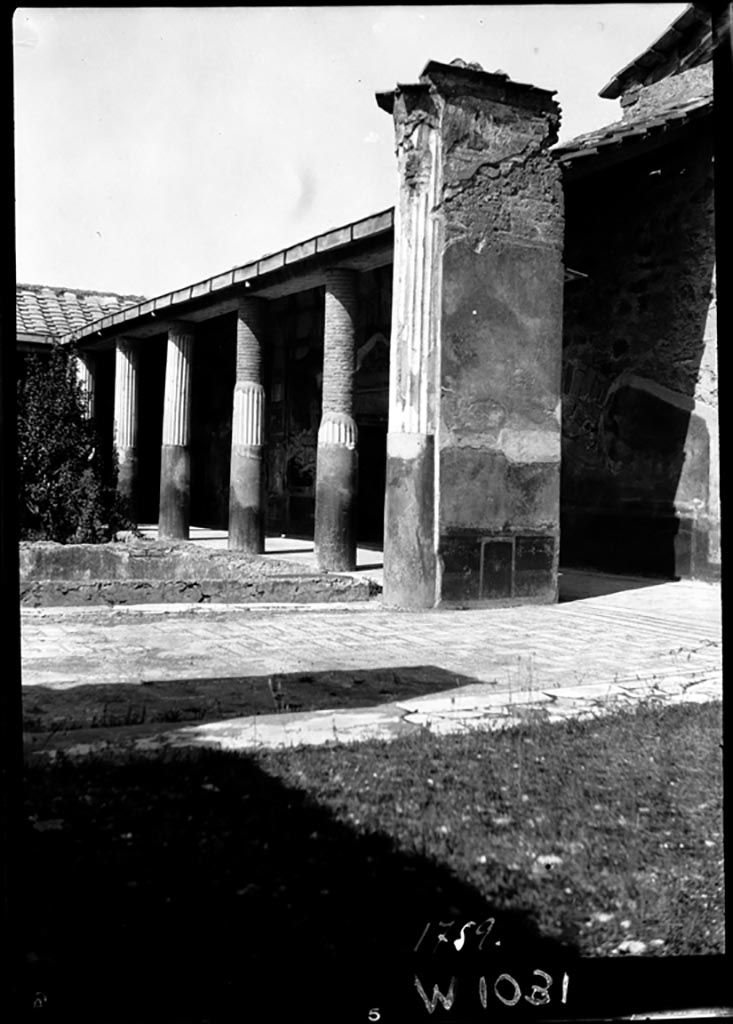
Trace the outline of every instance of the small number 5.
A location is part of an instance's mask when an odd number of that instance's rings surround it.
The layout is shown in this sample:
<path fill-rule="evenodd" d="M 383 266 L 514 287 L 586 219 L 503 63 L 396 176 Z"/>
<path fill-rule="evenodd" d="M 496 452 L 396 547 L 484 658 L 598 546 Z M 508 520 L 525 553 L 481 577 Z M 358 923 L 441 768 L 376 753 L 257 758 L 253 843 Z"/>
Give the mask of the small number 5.
<path fill-rule="evenodd" d="M 380 1020 L 381 1016 L 379 1008 L 374 1008 L 369 1010 L 368 1017 L 369 1021 L 375 1022 Z"/>

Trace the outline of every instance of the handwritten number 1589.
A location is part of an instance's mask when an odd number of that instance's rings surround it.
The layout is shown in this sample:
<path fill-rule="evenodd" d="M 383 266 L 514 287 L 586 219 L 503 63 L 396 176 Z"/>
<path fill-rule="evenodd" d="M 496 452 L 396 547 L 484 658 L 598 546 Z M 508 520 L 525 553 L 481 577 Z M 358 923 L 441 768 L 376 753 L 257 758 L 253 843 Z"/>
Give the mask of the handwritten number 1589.
<path fill-rule="evenodd" d="M 464 947 L 469 929 L 474 929 L 475 936 L 480 939 L 478 949 L 482 949 L 495 924 L 495 918 L 491 917 L 480 924 L 473 921 L 466 922 L 460 929 L 458 936 L 451 941 L 454 947 L 458 952 Z M 459 923 L 455 921 L 448 922 L 438 922 L 437 926 L 438 930 L 437 937 L 431 952 L 435 953 L 441 944 L 450 942 L 447 933 Z M 414 950 L 417 953 L 434 923 L 428 922 Z"/>

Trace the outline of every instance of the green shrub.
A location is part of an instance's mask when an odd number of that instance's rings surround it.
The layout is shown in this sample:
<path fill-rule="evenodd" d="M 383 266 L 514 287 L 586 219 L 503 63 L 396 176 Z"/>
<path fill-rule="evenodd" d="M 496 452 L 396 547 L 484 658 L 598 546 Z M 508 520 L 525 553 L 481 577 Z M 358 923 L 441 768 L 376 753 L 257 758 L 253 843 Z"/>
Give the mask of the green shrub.
<path fill-rule="evenodd" d="M 49 358 L 29 357 L 25 374 L 18 387 L 18 459 L 20 536 L 22 540 L 47 540 L 65 543 L 98 543 L 112 540 L 118 530 L 132 526 L 124 500 L 116 493 L 117 469 L 115 454 L 106 457 L 94 423 L 86 417 L 84 391 L 77 376 L 73 352 L 55 346 Z"/>

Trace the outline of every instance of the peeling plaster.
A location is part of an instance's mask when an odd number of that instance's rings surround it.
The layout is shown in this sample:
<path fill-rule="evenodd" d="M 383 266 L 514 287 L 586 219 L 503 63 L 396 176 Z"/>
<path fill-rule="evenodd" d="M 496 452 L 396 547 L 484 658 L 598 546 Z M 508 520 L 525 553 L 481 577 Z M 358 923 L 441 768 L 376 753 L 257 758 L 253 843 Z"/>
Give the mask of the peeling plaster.
<path fill-rule="evenodd" d="M 559 462 L 561 455 L 561 434 L 559 430 L 553 432 L 538 430 L 518 430 L 505 428 L 500 431 L 499 438 L 499 446 L 509 461 L 521 464 Z"/>

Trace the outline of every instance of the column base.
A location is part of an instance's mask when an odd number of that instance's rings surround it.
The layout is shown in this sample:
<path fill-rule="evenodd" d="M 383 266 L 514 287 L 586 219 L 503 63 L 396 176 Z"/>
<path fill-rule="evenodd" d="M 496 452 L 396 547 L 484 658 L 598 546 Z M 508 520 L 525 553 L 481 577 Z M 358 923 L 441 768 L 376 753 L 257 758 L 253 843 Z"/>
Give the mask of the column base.
<path fill-rule="evenodd" d="M 263 446 L 236 445 L 232 447 L 230 489 L 228 549 L 260 555 L 265 550 L 264 475 Z"/>
<path fill-rule="evenodd" d="M 356 547 L 355 510 L 358 475 L 358 456 L 355 448 L 333 445 L 319 446 L 317 454 L 316 502 L 315 513 L 315 550 L 318 567 L 324 571 L 353 571 L 356 567 Z"/>
<path fill-rule="evenodd" d="M 159 539 L 189 539 L 190 513 L 190 454 L 188 446 L 178 445 L 163 445 L 161 452 L 161 477 L 159 515 Z"/>
<path fill-rule="evenodd" d="M 384 550 L 384 577 L 383 604 L 388 607 L 411 609 L 432 608 L 436 603 L 436 580 L 437 560 L 434 541 L 434 484 L 435 462 L 433 435 L 394 433 L 388 435 L 387 454 Z"/>

